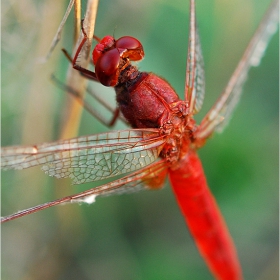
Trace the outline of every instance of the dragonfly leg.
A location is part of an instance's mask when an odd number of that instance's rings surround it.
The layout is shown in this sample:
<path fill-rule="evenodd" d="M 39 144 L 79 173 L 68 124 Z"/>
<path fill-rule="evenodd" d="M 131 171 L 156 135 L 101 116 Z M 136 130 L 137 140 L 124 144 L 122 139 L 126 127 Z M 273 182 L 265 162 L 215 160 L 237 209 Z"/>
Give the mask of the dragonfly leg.
<path fill-rule="evenodd" d="M 91 80 L 93 80 L 99 82 L 99 81 L 96 76 L 95 72 L 89 70 L 81 66 L 77 63 L 77 60 L 86 41 L 87 41 L 88 37 L 85 31 L 83 25 L 83 21 L 85 20 L 82 20 L 82 32 L 84 36 L 84 37 L 78 47 L 75 54 L 73 60 L 71 56 L 67 51 L 68 50 L 62 49 L 62 50 L 66 57 L 71 63 L 74 69 L 78 70 L 81 74 L 83 76 Z M 98 37 L 94 36 L 94 39 L 98 41 L 99 40 L 101 40 Z"/>
<path fill-rule="evenodd" d="M 103 124 L 108 127 L 113 127 L 116 122 L 119 118 L 122 122 L 127 123 L 123 116 L 122 117 L 119 113 L 119 108 L 114 108 L 98 95 L 91 89 L 87 87 L 87 91 L 90 95 L 92 97 L 100 104 L 113 114 L 112 118 L 108 121 L 105 117 L 93 108 L 89 103 L 84 100 L 83 96 L 78 93 L 77 91 L 58 80 L 53 74 L 51 78 L 54 83 L 59 87 L 74 97 L 84 108 L 86 110 Z"/>
<path fill-rule="evenodd" d="M 62 51 L 66 57 L 70 62 L 73 66 L 73 68 L 79 71 L 81 75 L 88 79 L 98 82 L 100 82 L 99 81 L 96 76 L 95 72 L 94 72 L 82 67 L 83 66 L 78 65 L 74 60 L 75 59 L 76 61 L 81 50 L 80 45 L 81 47 L 81 44 L 84 44 L 85 40 L 84 42 L 82 41 L 77 50 L 77 51 L 73 60 L 71 57 L 71 56 L 66 49 L 63 48 Z"/>

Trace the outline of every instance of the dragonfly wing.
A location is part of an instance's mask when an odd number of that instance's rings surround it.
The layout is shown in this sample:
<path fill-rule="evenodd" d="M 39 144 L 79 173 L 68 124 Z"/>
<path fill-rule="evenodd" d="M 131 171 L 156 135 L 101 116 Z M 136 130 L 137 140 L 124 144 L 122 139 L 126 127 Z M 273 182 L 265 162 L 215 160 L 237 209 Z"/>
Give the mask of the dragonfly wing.
<path fill-rule="evenodd" d="M 188 101 L 190 113 L 195 115 L 201 108 L 203 103 L 205 92 L 204 62 L 201 48 L 200 39 L 199 35 L 196 21 L 195 6 L 194 1 L 191 1 L 190 12 L 189 42 L 188 46 L 187 65 L 186 77 L 185 94 L 185 100 Z"/>
<path fill-rule="evenodd" d="M 196 133 L 196 138 L 207 138 L 215 131 L 221 132 L 227 124 L 234 109 L 239 100 L 243 85 L 246 80 L 248 72 L 251 66 L 258 66 L 262 57 L 264 54 L 270 39 L 277 29 L 279 19 L 278 10 L 279 2 L 276 0 L 272 4 L 253 37 L 250 42 L 245 52 L 227 85 L 225 89 L 214 105 L 203 119 Z"/>
<path fill-rule="evenodd" d="M 27 215 L 31 214 L 56 205 L 68 203 L 86 203 L 90 204 L 95 202 L 96 197 L 101 196 L 106 196 L 116 194 L 136 192 L 136 191 L 153 189 L 162 187 L 164 183 L 166 177 L 168 165 L 165 160 L 160 160 L 146 167 L 145 167 L 130 174 L 122 178 L 101 186 L 87 190 L 78 194 L 72 195 L 59 199 L 32 207 L 1 218 L 1 222 L 5 222 Z"/>
<path fill-rule="evenodd" d="M 62 178 L 70 177 L 74 184 L 78 184 L 87 182 L 100 180 L 140 169 L 148 165 L 156 160 L 160 152 L 165 141 L 164 137 L 160 136 L 157 129 L 131 129 L 87 136 L 86 136 L 28 147 L 9 147 L 1 149 L 1 167 L 4 169 L 22 169 L 34 166 L 43 165 L 41 169 L 51 176 Z"/>

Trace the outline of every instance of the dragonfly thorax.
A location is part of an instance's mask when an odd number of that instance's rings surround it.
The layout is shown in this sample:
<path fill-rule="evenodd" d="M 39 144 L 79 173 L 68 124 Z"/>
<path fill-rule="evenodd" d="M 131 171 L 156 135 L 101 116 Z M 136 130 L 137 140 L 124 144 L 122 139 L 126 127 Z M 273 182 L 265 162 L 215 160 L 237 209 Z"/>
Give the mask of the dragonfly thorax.
<path fill-rule="evenodd" d="M 161 157 L 166 159 L 167 161 L 171 163 L 172 168 L 176 168 L 176 166 L 180 165 L 180 159 L 184 157 L 189 151 L 190 147 L 192 147 L 192 143 L 193 139 L 192 135 L 195 128 L 195 123 L 193 119 L 189 118 L 188 111 L 188 104 L 184 101 L 179 101 L 173 104 L 171 113 L 167 120 L 161 128 L 161 134 L 166 135 L 166 142 L 160 154 Z"/>
<path fill-rule="evenodd" d="M 166 115 L 170 114 L 171 111 L 170 104 L 179 101 L 179 97 L 168 82 L 152 73 L 143 72 L 139 72 L 135 66 L 129 65 L 121 74 L 119 78 L 119 82 L 115 87 L 116 97 L 120 110 L 132 127 L 137 128 L 160 128 L 166 120 Z"/>
<path fill-rule="evenodd" d="M 119 81 L 115 89 L 117 96 L 117 100 L 120 110 L 132 127 L 137 128 L 159 128 L 162 135 L 166 136 L 166 143 L 160 155 L 161 157 L 165 158 L 168 162 L 173 163 L 178 162 L 187 152 L 191 143 L 191 136 L 194 125 L 194 121 L 188 117 L 189 113 L 188 103 L 179 99 L 177 94 L 168 82 L 152 73 L 141 72 L 134 66 L 130 64 L 121 73 L 119 77 Z"/>

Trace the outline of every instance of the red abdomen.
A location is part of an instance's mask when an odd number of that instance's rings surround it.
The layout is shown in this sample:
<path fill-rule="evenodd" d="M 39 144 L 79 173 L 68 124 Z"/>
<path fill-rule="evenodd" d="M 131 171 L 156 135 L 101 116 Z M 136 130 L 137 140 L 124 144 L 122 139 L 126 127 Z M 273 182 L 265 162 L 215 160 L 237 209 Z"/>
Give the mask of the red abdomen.
<path fill-rule="evenodd" d="M 201 163 L 195 151 L 191 151 L 181 160 L 179 169 L 169 171 L 169 175 L 171 184 L 181 210 L 186 220 L 187 224 L 201 254 L 217 279 L 226 280 L 238 280 L 242 279 L 242 274 L 236 251 L 232 240 L 223 218 L 219 210 L 216 202 L 208 187 Z"/>

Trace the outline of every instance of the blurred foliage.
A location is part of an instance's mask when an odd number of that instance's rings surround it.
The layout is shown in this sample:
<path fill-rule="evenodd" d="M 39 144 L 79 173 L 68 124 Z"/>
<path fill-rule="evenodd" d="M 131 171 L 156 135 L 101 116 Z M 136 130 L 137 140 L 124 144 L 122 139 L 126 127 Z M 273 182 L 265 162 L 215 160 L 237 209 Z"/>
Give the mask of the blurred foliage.
<path fill-rule="evenodd" d="M 68 205 L 54 208 L 2 225 L 2 279 L 206 279 L 212 279 L 189 234 L 168 184 L 163 190 L 139 193 L 98 199 L 93 206 Z M 278 94 L 279 82 L 279 37 L 274 35 L 260 66 L 251 70 L 239 105 L 229 125 L 222 135 L 215 135 L 200 152 L 210 187 L 216 197 L 234 239 L 246 279 L 278 279 L 278 215 L 278 152 L 279 133 L 278 126 L 279 98 Z M 68 63 L 60 51 L 62 47 L 72 50 L 73 14 L 67 21 L 62 40 L 49 61 L 42 65 L 39 60 L 46 54 L 68 2 L 23 0 L 24 1 L 2 2 L 2 145 L 31 144 L 57 140 L 61 126 L 61 118 L 67 104 L 63 92 L 50 82 L 50 74 L 54 73 L 61 81 L 65 80 Z M 97 37 L 112 33 L 117 37 L 128 35 L 137 37 L 144 45 L 146 57 L 139 65 L 141 70 L 152 71 L 166 78 L 183 98 L 188 29 L 188 1 L 127 1 L 123 0 L 113 1 L 104 0 L 100 2 L 96 30 Z M 204 107 L 196 119 L 200 120 L 210 107 L 223 89 L 270 2 L 253 0 L 241 1 L 217 0 L 205 1 L 197 0 L 197 12 L 206 72 L 206 95 Z M 63 180 L 66 186 L 58 186 L 57 180 L 47 177 L 37 167 L 31 170 L 2 172 L 2 211 L 3 215 L 59 197 L 61 192 L 71 194 L 96 185 L 88 184 L 73 187 L 69 181 Z M 90 134 L 108 130 L 84 112 L 79 135 Z M 114 103 L 114 91 L 91 83 L 94 87 Z M 116 129 L 123 128 L 122 124 L 117 124 Z"/>

